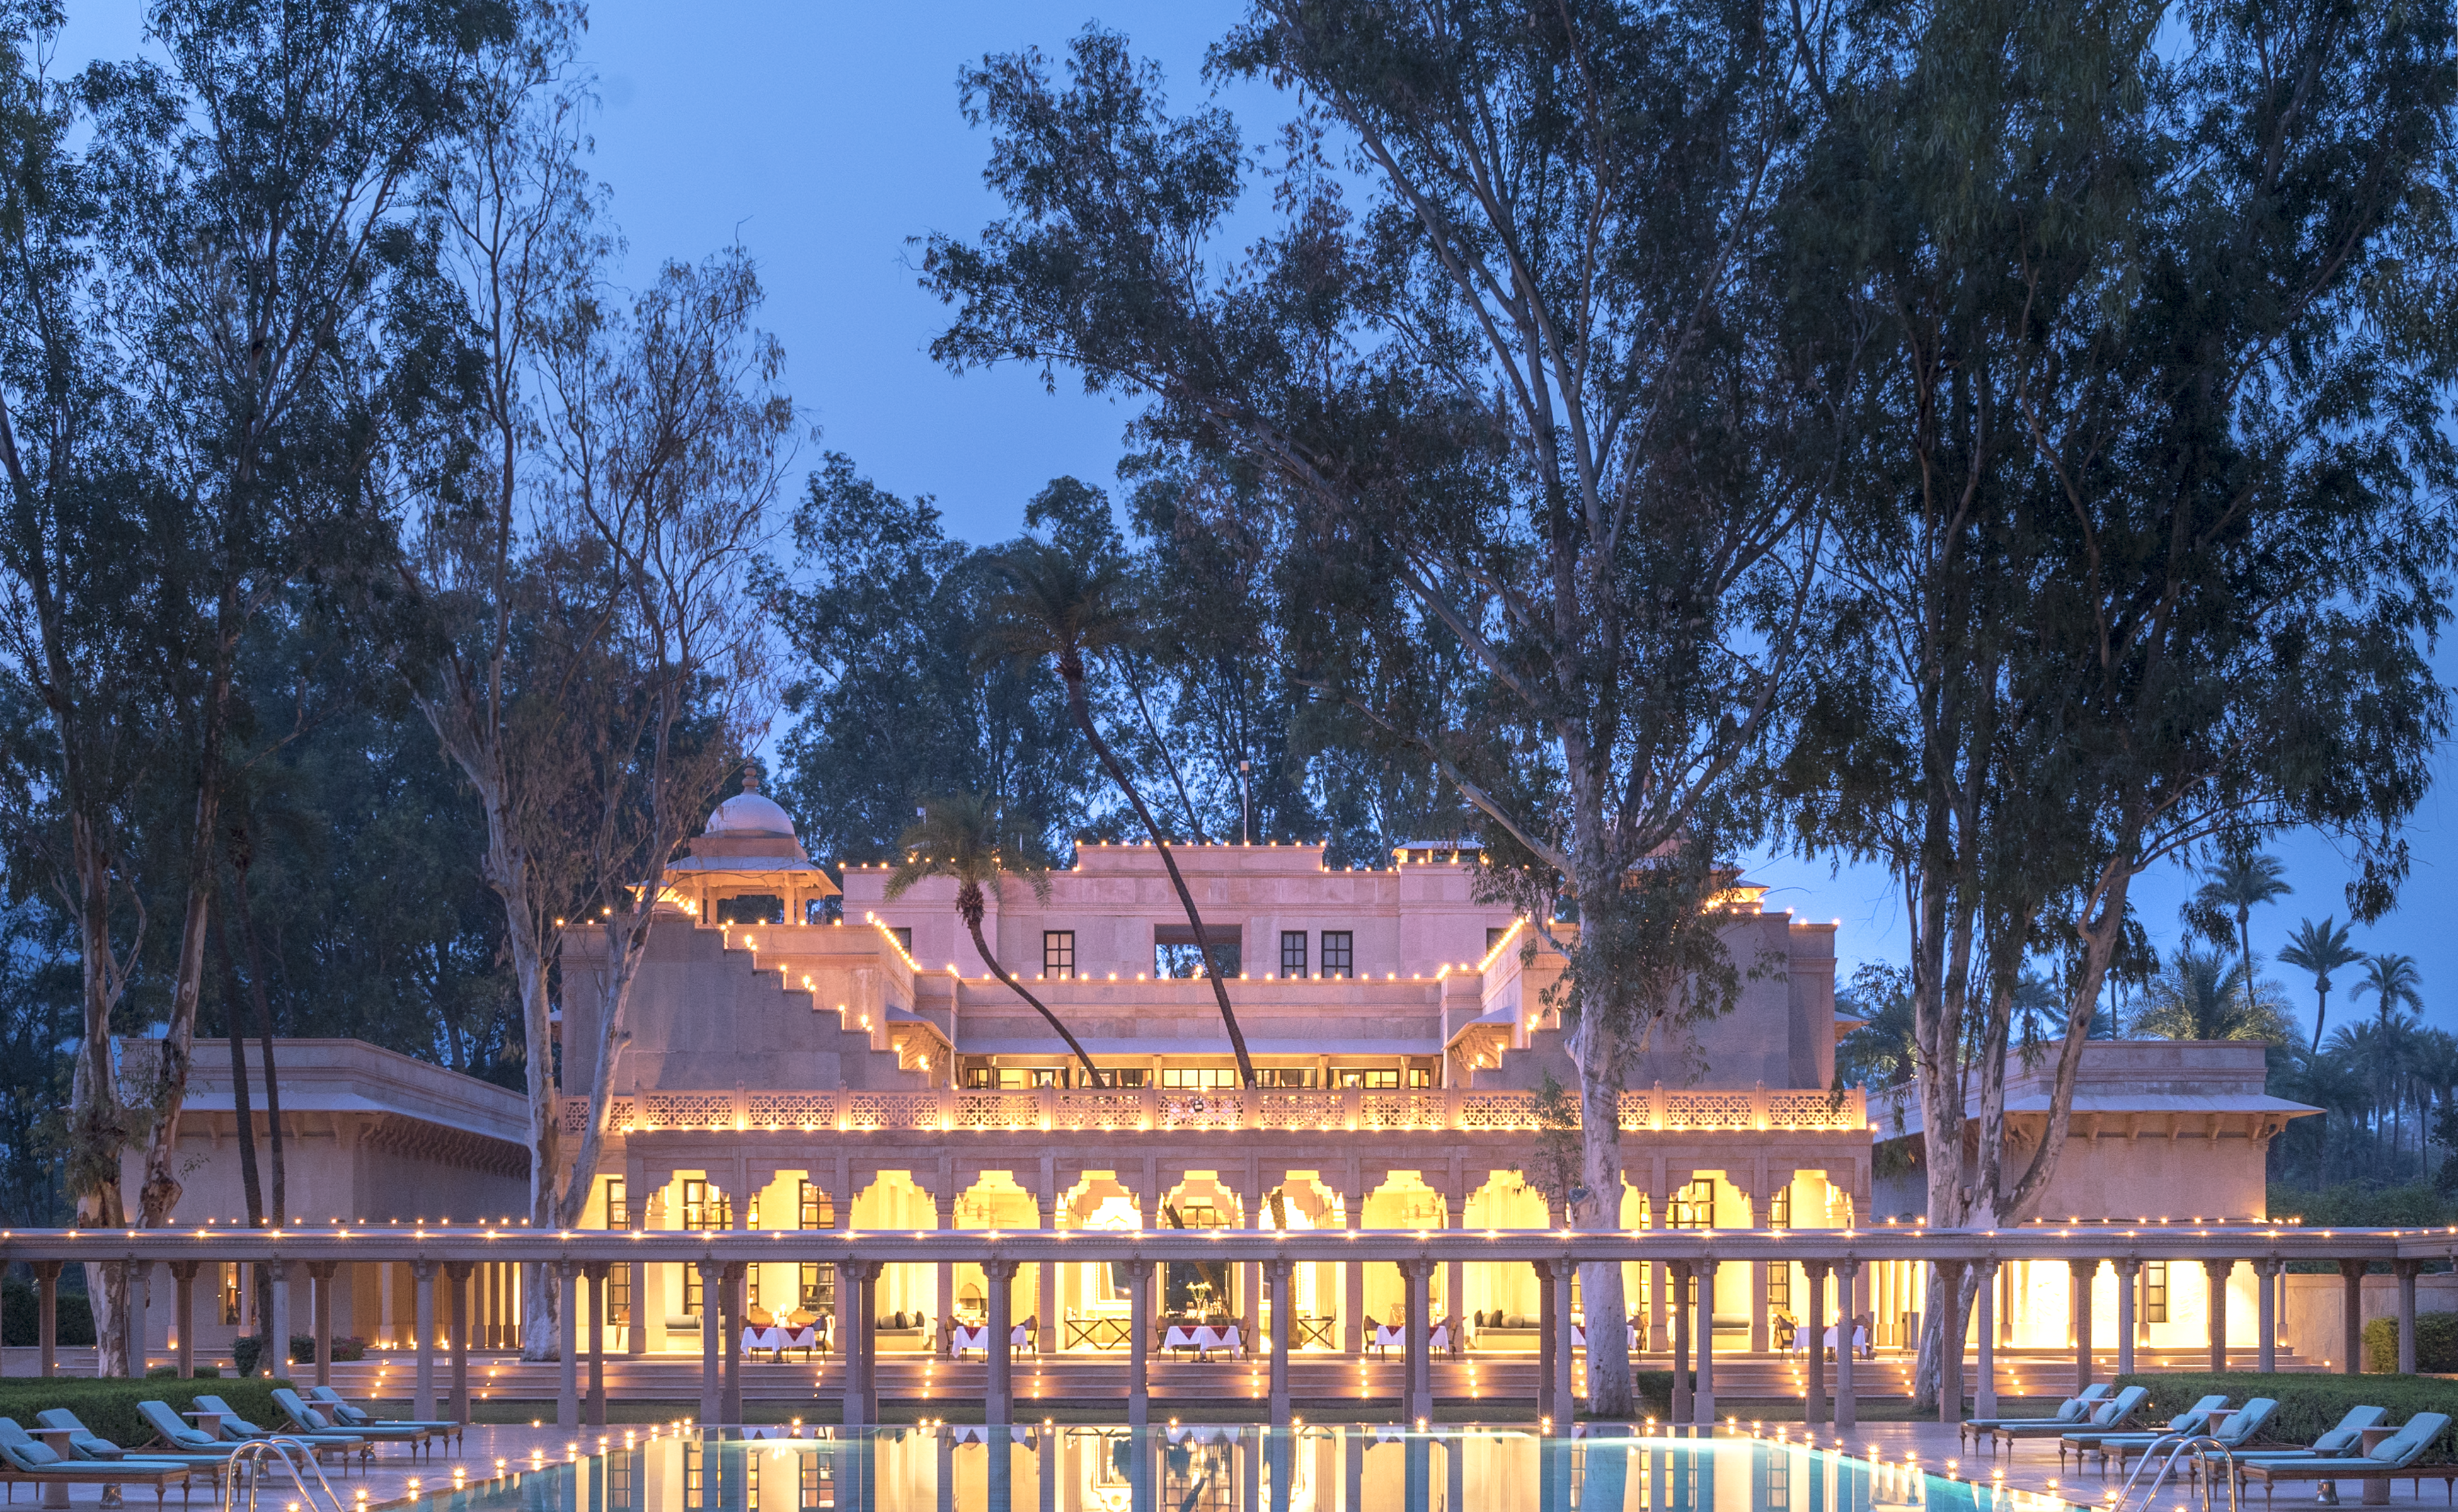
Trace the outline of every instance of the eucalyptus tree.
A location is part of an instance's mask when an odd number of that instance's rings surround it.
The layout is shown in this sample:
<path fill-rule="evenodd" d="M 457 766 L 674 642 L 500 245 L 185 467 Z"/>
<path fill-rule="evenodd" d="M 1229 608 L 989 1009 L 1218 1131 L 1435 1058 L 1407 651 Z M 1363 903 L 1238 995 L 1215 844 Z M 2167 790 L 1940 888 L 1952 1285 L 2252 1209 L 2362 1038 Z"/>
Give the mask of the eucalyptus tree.
<path fill-rule="evenodd" d="M 975 242 L 932 238 L 924 280 L 957 308 L 934 351 L 953 366 L 1019 360 L 1150 401 L 1137 424 L 1148 448 L 1242 482 L 1220 500 L 1272 512 L 1284 618 L 1268 646 L 1291 676 L 1423 758 L 1473 807 L 1485 833 L 1489 889 L 1520 904 L 1566 964 L 1564 1007 L 1579 1074 L 1584 1173 L 1567 1208 L 1580 1229 L 1617 1227 L 1623 1186 L 1617 1098 L 1628 1063 L 1652 1039 L 1729 1005 L 1742 971 L 1723 952 L 1712 905 L 1736 832 L 1735 773 L 1777 721 L 1810 571 L 1820 435 L 1814 398 L 1844 357 L 1788 350 L 1759 280 L 1771 204 L 1791 171 L 1804 70 L 1778 9 L 1694 0 L 1645 10 L 1592 0 L 1535 10 L 1487 2 L 1405 14 L 1349 0 L 1266 2 L 1215 53 L 1222 75 L 1271 78 L 1305 101 L 1274 191 L 1279 221 L 1241 250 L 1225 243 L 1248 161 L 1235 125 L 1217 108 L 1171 115 L 1156 72 L 1097 29 L 1073 44 L 1063 85 L 1037 52 L 990 57 L 963 75 L 967 112 L 996 133 L 988 178 L 1010 211 Z M 1590 1408 L 1627 1415 L 1633 1402 L 1624 1332 L 1590 1333 Z M 1625 1312 L 1619 1267 L 1584 1272 L 1590 1316 Z M 1460 669 L 1464 698 L 1425 697 L 1444 677 L 1364 673 L 1431 664 Z"/>
<path fill-rule="evenodd" d="M 2280 962 L 2312 973 L 2317 998 L 2317 1008 L 2311 1050 L 2318 1052 L 2321 1048 L 2332 972 L 2365 960 L 2365 954 L 2353 948 L 2348 942 L 2352 926 L 2338 925 L 2333 915 L 2318 924 L 2306 918 L 2279 953 Z"/>
<path fill-rule="evenodd" d="M 2420 797 L 2446 702 L 2420 648 L 2441 620 L 2439 535 L 2422 525 L 2450 482 L 2450 450 L 2434 419 L 2448 363 L 2440 329 L 2417 316 L 2448 226 L 2440 158 L 2453 83 L 2444 16 L 2337 4 L 2281 17 L 2260 6 L 2199 6 L 2184 16 L 2192 46 L 2155 49 L 2165 8 L 1948 3 L 1854 11 L 1852 67 L 1820 82 L 1829 120 L 1791 221 L 1800 283 L 1830 292 L 1797 308 L 1844 333 L 1884 332 L 1885 356 L 1848 402 L 1851 487 L 1836 516 L 1847 585 L 1844 625 L 1790 778 L 1805 842 L 1872 857 L 1893 869 L 1907 901 L 1930 1224 L 2014 1223 L 2032 1212 L 2062 1159 L 2075 1076 L 2103 980 L 2123 943 L 2132 880 L 2151 865 L 2278 826 L 2309 823 L 2348 836 L 2364 861 L 2351 900 L 2364 917 L 2385 907 L 2406 860 L 2400 826 Z M 2007 1141 L 2003 1088 L 2015 986 L 2039 954 L 2054 961 L 2065 1000 L 2045 1136 L 2025 1150 Z M 1927 1312 L 1921 1396 L 1936 1393 L 1936 1339 L 1960 1333 L 1960 1299 L 1941 1287 Z M 2324 82 L 2311 92 L 2275 88 L 2288 75 Z"/>
<path fill-rule="evenodd" d="M 1028 989 L 1000 962 L 983 928 L 989 899 L 1003 896 L 1006 882 L 1020 880 L 1046 904 L 1051 892 L 1048 860 L 1035 842 L 1033 823 L 1003 813 L 998 806 L 978 795 L 962 794 L 924 803 L 922 817 L 898 839 L 904 854 L 885 882 L 885 896 L 894 901 L 927 878 L 943 877 L 955 882 L 954 907 L 986 965 L 998 980 L 1036 1011 L 1078 1061 L 1093 1087 L 1109 1085 L 1089 1052 L 1060 1018 Z"/>

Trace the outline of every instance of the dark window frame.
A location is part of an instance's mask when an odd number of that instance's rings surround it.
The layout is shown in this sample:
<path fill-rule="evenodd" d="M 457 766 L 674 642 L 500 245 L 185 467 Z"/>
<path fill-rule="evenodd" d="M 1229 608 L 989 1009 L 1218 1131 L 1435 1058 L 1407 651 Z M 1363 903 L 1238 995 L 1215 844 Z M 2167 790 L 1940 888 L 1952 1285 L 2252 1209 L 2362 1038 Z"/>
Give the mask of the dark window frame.
<path fill-rule="evenodd" d="M 1043 976 L 1056 980 L 1073 980 L 1077 975 L 1075 930 L 1043 930 Z"/>
<path fill-rule="evenodd" d="M 1351 980 L 1355 979 L 1354 959 L 1354 932 L 1350 930 L 1325 930 L 1321 932 L 1320 975 L 1324 980 Z"/>
<path fill-rule="evenodd" d="M 1281 977 L 1284 979 L 1305 979 L 1308 974 L 1310 939 L 1305 930 L 1281 930 Z"/>

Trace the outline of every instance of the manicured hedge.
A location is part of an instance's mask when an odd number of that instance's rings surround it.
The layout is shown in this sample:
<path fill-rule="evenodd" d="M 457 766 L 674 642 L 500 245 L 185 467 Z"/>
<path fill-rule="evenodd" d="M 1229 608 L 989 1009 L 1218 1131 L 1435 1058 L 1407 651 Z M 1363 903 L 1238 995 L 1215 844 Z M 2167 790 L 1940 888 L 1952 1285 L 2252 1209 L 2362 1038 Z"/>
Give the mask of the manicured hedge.
<path fill-rule="evenodd" d="M 2235 1372 L 2131 1375 L 2117 1377 L 2118 1387 L 2142 1386 L 2151 1396 L 2137 1419 L 2147 1427 L 2183 1411 L 2204 1396 L 2223 1393 L 2233 1405 L 2254 1397 L 2274 1398 L 2281 1403 L 2260 1441 L 2271 1444 L 2302 1445 L 2330 1430 L 2355 1405 L 2386 1407 L 2389 1426 L 2404 1423 L 2417 1412 L 2439 1412 L 2452 1417 L 2453 1424 L 2425 1455 L 2425 1463 L 2458 1462 L 2458 1383 L 2392 1375 L 2347 1376 L 2339 1374 Z"/>
<path fill-rule="evenodd" d="M 2417 1370 L 2427 1373 L 2458 1373 L 2458 1312 L 2421 1312 L 2417 1317 Z M 2395 1317 L 2382 1315 L 2365 1323 L 2363 1336 L 2364 1364 L 2368 1372 L 2385 1374 L 2397 1371 L 2397 1325 Z"/>
<path fill-rule="evenodd" d="M 137 1401 L 152 1399 L 166 1401 L 176 1413 L 188 1409 L 198 1394 L 218 1395 L 246 1419 L 264 1428 L 287 1426 L 270 1395 L 274 1388 L 290 1382 L 265 1379 L 112 1379 L 0 1377 L 0 1414 L 31 1429 L 41 1410 L 65 1407 L 74 1412 L 89 1430 L 105 1439 L 135 1449 L 152 1442 L 156 1436 L 136 1410 Z"/>
<path fill-rule="evenodd" d="M 15 1347 L 32 1347 L 38 1343 L 39 1294 L 35 1283 L 21 1276 L 10 1276 L 0 1282 L 0 1343 Z M 63 1347 L 91 1347 L 95 1341 L 93 1314 L 82 1292 L 72 1292 L 63 1287 L 56 1299 L 57 1343 Z"/>

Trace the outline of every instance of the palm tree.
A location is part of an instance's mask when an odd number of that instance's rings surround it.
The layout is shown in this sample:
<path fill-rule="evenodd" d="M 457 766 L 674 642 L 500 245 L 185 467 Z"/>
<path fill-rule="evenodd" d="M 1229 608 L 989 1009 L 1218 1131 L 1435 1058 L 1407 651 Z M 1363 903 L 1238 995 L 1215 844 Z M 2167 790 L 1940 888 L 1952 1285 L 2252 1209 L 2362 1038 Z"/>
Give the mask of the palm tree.
<path fill-rule="evenodd" d="M 2267 991 L 2240 989 L 2238 969 L 2217 949 L 2182 948 L 2146 989 L 2147 1008 L 2136 1018 L 2135 1032 L 2150 1037 L 2181 1040 L 2260 1040 L 2278 1043 L 2293 1041 L 2296 1033 L 2279 1006 L 2276 986 Z"/>
<path fill-rule="evenodd" d="M 2385 1030 L 2398 1007 L 2409 1007 L 2420 1015 L 2423 1010 L 2420 969 L 2411 956 L 2395 953 L 2370 955 L 2365 961 L 2365 971 L 2353 989 L 2352 995 L 2359 998 L 2369 993 L 2376 997 L 2380 1020 Z"/>
<path fill-rule="evenodd" d="M 2366 960 L 2364 952 L 2353 949 L 2349 943 L 2350 926 L 2336 926 L 2334 915 L 2318 924 L 2305 919 L 2278 955 L 2281 962 L 2313 973 L 2317 994 L 2317 1010 L 2312 1046 L 2318 1053 L 2322 1041 L 2332 971 Z"/>
<path fill-rule="evenodd" d="M 1113 560 L 1087 564 L 1069 552 L 1029 540 L 1007 551 L 999 566 L 1010 587 L 994 603 L 994 642 L 1009 655 L 1036 662 L 1047 656 L 1055 662 L 1073 719 L 1110 777 L 1129 802 L 1162 860 L 1195 935 L 1245 1087 L 1255 1087 L 1259 1081 L 1231 1004 L 1222 971 L 1190 889 L 1154 817 L 1093 718 L 1087 688 L 1086 659 L 1132 642 L 1136 627 L 1123 570 Z"/>
<path fill-rule="evenodd" d="M 2284 880 L 2284 867 L 2275 857 L 2242 848 L 2230 848 L 2213 878 L 2198 890 L 2193 910 L 2204 919 L 2233 918 L 2239 946 L 2243 984 L 2250 994 L 2254 979 L 2249 938 L 2249 910 L 2293 892 Z"/>
<path fill-rule="evenodd" d="M 983 931 L 987 895 L 1000 896 L 1007 879 L 1022 879 L 1045 903 L 1051 892 L 1047 867 L 1035 853 L 1028 827 L 1004 820 L 994 806 L 976 795 L 961 794 L 953 797 L 925 802 L 923 818 L 899 838 L 906 857 L 887 880 L 885 897 L 896 900 L 926 877 L 946 876 L 957 881 L 956 907 L 989 970 L 1040 1014 L 1078 1060 L 1095 1087 L 1107 1085 L 1097 1066 L 1067 1026 L 999 963 Z M 1013 851 L 1002 850 L 1001 838 L 1011 826 L 1015 831 Z"/>

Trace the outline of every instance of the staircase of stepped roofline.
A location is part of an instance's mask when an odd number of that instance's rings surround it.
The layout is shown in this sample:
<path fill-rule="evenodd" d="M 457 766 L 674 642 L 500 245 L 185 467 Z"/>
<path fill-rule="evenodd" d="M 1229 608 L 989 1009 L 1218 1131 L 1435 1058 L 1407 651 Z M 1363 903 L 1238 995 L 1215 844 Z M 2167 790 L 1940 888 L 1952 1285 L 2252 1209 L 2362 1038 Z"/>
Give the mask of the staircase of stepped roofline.
<path fill-rule="evenodd" d="M 731 970 L 742 973 L 752 990 L 772 990 L 797 1009 L 809 1013 L 820 1028 L 819 1049 L 835 1051 L 850 1063 L 864 1057 L 865 1077 L 859 1085 L 870 1087 L 918 1088 L 929 1084 L 921 1072 L 903 1069 L 896 1051 L 873 1048 L 870 1031 L 842 1019 L 832 1006 L 811 1007 L 811 993 L 796 985 L 820 962 L 817 953 L 798 956 L 790 950 L 764 949 L 741 944 L 745 930 L 695 928 L 690 935 L 694 951 L 714 951 Z M 747 933 L 755 942 L 760 937 L 756 927 Z"/>
<path fill-rule="evenodd" d="M 1012 1364 L 1019 1399 L 1122 1401 L 1127 1354 L 1018 1354 Z M 1445 1401 L 1533 1400 L 1539 1365 L 1532 1353 L 1475 1353 L 1434 1360 L 1436 1396 Z M 1303 1351 L 1292 1356 L 1293 1391 L 1300 1399 L 1359 1398 L 1372 1399 L 1397 1397 L 1402 1356 L 1353 1357 Z M 900 1400 L 980 1400 L 985 1368 L 977 1357 L 955 1362 L 916 1353 L 881 1351 L 879 1374 L 883 1398 Z M 1150 1363 L 1156 1398 L 1183 1400 L 1260 1398 L 1269 1357 L 1201 1362 L 1156 1355 Z M 702 1376 L 697 1353 L 606 1357 L 609 1398 L 696 1403 Z M 1717 1396 L 1732 1402 L 1797 1399 L 1802 1395 L 1804 1363 L 1796 1357 L 1718 1353 L 1714 1368 Z M 746 1400 L 808 1401 L 843 1389 L 842 1359 L 820 1354 L 808 1360 L 746 1359 L 742 1379 Z M 555 1362 L 525 1362 L 507 1355 L 472 1355 L 469 1367 L 472 1398 L 554 1403 L 561 1367 Z M 2006 1399 L 2054 1399 L 2069 1395 L 2074 1376 L 2072 1354 L 2026 1353 L 1997 1360 L 1997 1391 Z M 414 1383 L 414 1358 L 386 1351 L 332 1367 L 334 1383 L 346 1396 L 406 1400 Z M 1908 1398 L 1913 1358 L 1906 1352 L 1884 1350 L 1855 1364 L 1855 1396 L 1867 1401 Z M 2137 1370 L 2147 1373 L 2198 1372 L 2207 1368 L 2207 1351 L 2137 1351 Z M 2323 1367 L 2280 1350 L 2279 1372 L 2315 1373 Z M 1633 1362 L 1641 1372 L 1670 1369 L 1667 1355 L 1641 1353 Z M 439 1349 L 434 1366 L 439 1396 L 449 1389 L 449 1357 Z M 2231 1351 L 2231 1368 L 2251 1371 L 2256 1363 L 2253 1350 Z M 2114 1376 L 2114 1353 L 2097 1359 L 2096 1379 Z M 586 1356 L 578 1367 L 582 1393 L 588 1391 Z"/>

